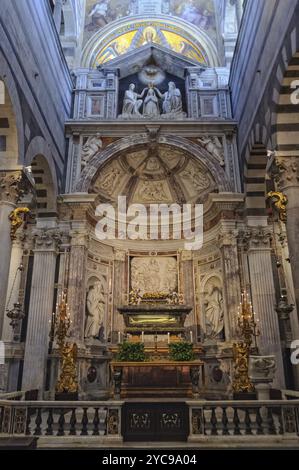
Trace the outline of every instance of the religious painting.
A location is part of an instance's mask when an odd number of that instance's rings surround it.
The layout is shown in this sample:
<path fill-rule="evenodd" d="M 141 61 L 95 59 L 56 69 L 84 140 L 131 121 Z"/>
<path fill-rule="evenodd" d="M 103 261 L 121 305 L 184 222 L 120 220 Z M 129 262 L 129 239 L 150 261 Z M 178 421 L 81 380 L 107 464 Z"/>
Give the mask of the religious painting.
<path fill-rule="evenodd" d="M 88 98 L 87 107 L 87 116 L 93 117 L 97 117 L 104 116 L 104 96 L 92 96 Z"/>
<path fill-rule="evenodd" d="M 167 0 L 167 3 L 169 3 L 169 13 L 175 16 L 177 16 L 191 23 L 201 29 L 213 34 L 216 32 L 216 24 L 214 2 L 211 0 L 186 0 L 182 2 L 181 0 Z"/>
<path fill-rule="evenodd" d="M 85 43 L 93 34 L 101 29 L 109 23 L 113 21 L 129 15 L 134 14 L 136 7 L 136 0 L 101 0 L 97 1 L 93 0 L 86 0 L 85 27 L 85 33 L 84 35 Z"/>
<path fill-rule="evenodd" d="M 174 26 L 169 23 L 158 21 L 137 21 L 127 25 L 125 31 L 123 27 L 115 30 L 108 38 L 107 42 L 102 40 L 99 44 L 99 49 L 96 55 L 93 66 L 95 67 L 111 60 L 127 52 L 144 46 L 148 44 L 156 44 L 180 54 L 194 61 L 207 64 L 208 60 L 205 52 L 202 46 L 196 37 L 178 26 Z"/>

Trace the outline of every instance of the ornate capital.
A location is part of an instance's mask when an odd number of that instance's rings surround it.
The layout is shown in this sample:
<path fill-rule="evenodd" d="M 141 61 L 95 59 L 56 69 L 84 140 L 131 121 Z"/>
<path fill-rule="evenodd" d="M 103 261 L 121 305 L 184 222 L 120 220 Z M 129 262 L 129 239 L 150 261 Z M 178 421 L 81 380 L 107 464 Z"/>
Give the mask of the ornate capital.
<path fill-rule="evenodd" d="M 28 193 L 32 187 L 28 178 L 24 172 L 20 170 L 16 170 L 18 171 L 0 172 L 0 201 L 4 201 L 16 204 L 22 199 L 23 195 Z"/>
<path fill-rule="evenodd" d="M 229 246 L 236 245 L 239 233 L 239 231 L 237 230 L 228 230 L 220 229 L 219 235 L 218 236 L 218 240 L 220 247 L 221 248 L 225 246 Z"/>
<path fill-rule="evenodd" d="M 270 169 L 271 176 L 274 177 L 279 189 L 282 190 L 285 188 L 296 185 L 297 187 L 299 183 L 298 162 L 298 157 L 286 157 L 276 156 Z"/>
<path fill-rule="evenodd" d="M 86 230 L 73 230 L 70 232 L 71 240 L 71 246 L 88 246 L 88 234 Z"/>
<path fill-rule="evenodd" d="M 35 242 L 35 251 L 56 251 L 61 242 L 61 238 L 62 234 L 58 231 L 54 229 L 42 229 L 44 230 L 39 230 L 34 232 L 33 235 Z"/>
<path fill-rule="evenodd" d="M 271 244 L 272 236 L 273 235 L 270 228 L 266 227 L 253 227 L 249 228 L 240 233 L 240 239 L 245 245 L 247 249 L 269 249 Z"/>
<path fill-rule="evenodd" d="M 123 261 L 123 263 L 126 259 L 126 256 L 127 254 L 125 250 L 123 250 L 115 249 L 114 252 L 114 260 L 117 261 Z"/>

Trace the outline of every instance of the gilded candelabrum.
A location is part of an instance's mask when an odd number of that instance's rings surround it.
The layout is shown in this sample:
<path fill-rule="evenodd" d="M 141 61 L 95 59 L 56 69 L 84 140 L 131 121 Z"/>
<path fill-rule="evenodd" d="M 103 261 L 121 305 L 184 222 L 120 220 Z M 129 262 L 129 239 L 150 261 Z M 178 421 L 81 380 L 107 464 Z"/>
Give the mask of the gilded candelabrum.
<path fill-rule="evenodd" d="M 63 292 L 56 305 L 56 310 L 53 314 L 51 333 L 51 339 L 56 339 L 59 349 L 61 366 L 60 371 L 60 376 L 56 386 L 56 392 L 61 393 L 75 393 L 78 391 L 77 370 L 77 347 L 76 343 L 70 343 L 67 341 L 71 324 L 70 313 L 67 302 L 67 296 L 66 292 Z"/>
<path fill-rule="evenodd" d="M 249 356 L 251 351 L 253 340 L 255 341 L 255 348 L 256 346 L 256 339 L 259 334 L 257 327 L 257 323 L 251 302 L 250 303 L 248 294 L 245 291 L 242 295 L 242 299 L 238 311 L 238 327 L 240 335 L 240 340 L 233 345 L 234 373 L 233 388 L 234 392 L 240 393 L 241 392 L 251 392 L 255 389 L 250 381 L 248 372 L 249 366 Z"/>

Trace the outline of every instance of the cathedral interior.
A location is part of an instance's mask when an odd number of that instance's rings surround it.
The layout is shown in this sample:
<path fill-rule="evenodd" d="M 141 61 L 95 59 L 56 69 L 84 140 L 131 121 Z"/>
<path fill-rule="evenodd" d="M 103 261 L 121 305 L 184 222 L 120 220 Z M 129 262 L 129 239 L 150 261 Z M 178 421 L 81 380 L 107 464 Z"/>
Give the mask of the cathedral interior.
<path fill-rule="evenodd" d="M 157 446 L 161 442 L 184 442 L 195 447 L 223 441 L 228 445 L 299 446 L 299 256 L 297 229 L 299 225 L 299 1 L 289 0 L 0 0 L 0 439 L 34 438 L 38 448 L 83 446 L 125 446 L 138 441 Z"/>

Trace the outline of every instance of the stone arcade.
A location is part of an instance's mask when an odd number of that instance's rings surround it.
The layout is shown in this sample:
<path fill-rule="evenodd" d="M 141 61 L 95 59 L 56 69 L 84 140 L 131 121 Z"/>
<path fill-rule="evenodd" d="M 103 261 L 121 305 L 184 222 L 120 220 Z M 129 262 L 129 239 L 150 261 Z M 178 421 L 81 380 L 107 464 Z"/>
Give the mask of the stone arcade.
<path fill-rule="evenodd" d="M 0 108 L 0 331 L 6 352 L 0 378 L 1 435 L 37 435 L 39 447 L 64 446 L 65 434 L 70 434 L 69 446 L 89 438 L 91 445 L 116 445 L 125 440 L 191 441 L 195 444 L 221 433 L 225 441 L 252 438 L 252 442 L 277 434 L 278 445 L 298 445 L 299 419 L 298 400 L 286 401 L 287 397 L 299 398 L 299 368 L 291 363 L 292 341 L 299 339 L 299 255 L 296 246 L 299 192 L 297 168 L 299 133 L 296 115 L 286 97 L 292 71 L 298 73 L 299 34 L 297 1 L 288 0 L 292 21 L 279 9 L 272 26 L 268 9 L 261 11 L 259 0 L 240 1 L 197 0 L 179 8 L 174 2 L 150 0 L 147 11 L 144 2 L 126 0 L 117 15 L 116 2 L 32 0 L 27 12 L 24 0 L 11 7 L 9 1 L 2 0 L 4 13 L 0 13 L 1 26 L 0 77 L 5 99 Z M 247 291 L 254 339 L 246 367 L 254 396 L 235 394 L 236 343 L 240 340 L 240 306 L 243 291 Z M 175 207 L 180 210 L 189 205 L 203 206 L 203 243 L 200 249 L 189 249 L 176 225 Z M 127 229 L 142 205 L 146 211 L 152 206 L 173 208 L 149 227 L 147 217 L 139 219 L 137 236 L 127 237 Z M 123 343 L 142 345 L 145 361 L 119 360 L 118 352 Z M 99 239 L 99 208 L 104 203 L 117 235 Z M 261 55 L 261 72 L 267 88 L 263 92 L 245 47 L 252 42 Z M 186 343 L 194 347 L 189 360 L 170 359 L 171 345 Z M 125 224 L 117 208 L 120 196 L 130 208 Z M 252 30 L 253 18 L 266 22 L 270 33 Z M 262 43 L 269 45 L 277 68 L 271 69 Z M 274 51 L 278 21 L 283 31 L 281 47 Z M 66 375 L 78 401 L 70 407 Z M 22 43 L 23 58 L 10 50 L 13 42 Z M 27 19 L 18 33 L 14 27 L 20 15 Z M 57 405 L 58 382 L 65 402 Z M 43 54 L 37 43 L 46 47 L 46 36 L 50 49 Z M 231 65 L 237 34 L 240 40 Z M 189 216 L 190 228 L 195 226 L 194 214 Z M 1 28 L 7 14 L 7 30 Z M 169 237 L 162 237 L 167 225 Z M 37 42 L 30 38 L 31 29 Z"/>

